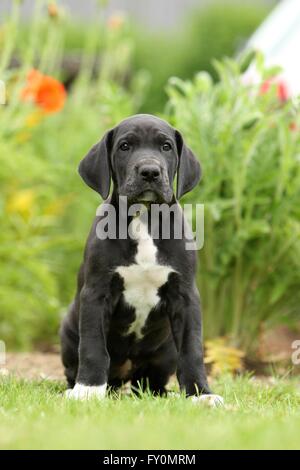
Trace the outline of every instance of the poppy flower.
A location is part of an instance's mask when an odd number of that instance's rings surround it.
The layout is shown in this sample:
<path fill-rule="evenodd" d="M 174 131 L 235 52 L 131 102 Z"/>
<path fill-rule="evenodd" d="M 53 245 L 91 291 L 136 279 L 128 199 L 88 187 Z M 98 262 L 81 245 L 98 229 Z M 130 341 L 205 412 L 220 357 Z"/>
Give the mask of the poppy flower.
<path fill-rule="evenodd" d="M 296 122 L 291 122 L 289 125 L 289 129 L 292 131 L 297 131 L 298 129 Z"/>
<path fill-rule="evenodd" d="M 107 24 L 109 29 L 112 30 L 119 30 L 124 24 L 125 19 L 123 14 L 121 13 L 116 13 L 114 14 L 108 18 Z"/>
<path fill-rule="evenodd" d="M 274 79 L 269 79 L 264 81 L 261 85 L 260 90 L 260 94 L 264 94 L 268 93 L 272 85 L 276 85 L 276 94 L 278 99 L 282 102 L 284 102 L 288 100 L 289 96 L 288 88 L 286 84 L 283 80 L 272 78 Z"/>
<path fill-rule="evenodd" d="M 50 2 L 49 4 L 48 2 L 48 12 L 49 16 L 53 18 L 57 18 L 59 15 L 59 11 L 57 6 L 54 2 Z"/>
<path fill-rule="evenodd" d="M 64 106 L 66 98 L 66 91 L 62 83 L 52 77 L 43 74 L 37 70 L 33 69 L 29 73 L 27 77 L 27 83 L 20 94 L 23 101 L 32 101 L 46 113 L 52 113 L 60 111 Z"/>

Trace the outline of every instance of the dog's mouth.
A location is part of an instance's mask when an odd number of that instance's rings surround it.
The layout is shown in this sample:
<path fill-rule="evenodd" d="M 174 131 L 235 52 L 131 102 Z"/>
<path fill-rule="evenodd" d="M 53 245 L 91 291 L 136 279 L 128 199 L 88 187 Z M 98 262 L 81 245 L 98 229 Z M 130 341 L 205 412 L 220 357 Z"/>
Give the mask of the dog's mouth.
<path fill-rule="evenodd" d="M 120 194 L 126 196 L 131 204 L 138 203 L 143 203 L 147 205 L 154 203 L 160 204 L 167 203 L 171 201 L 173 192 L 171 188 L 162 187 L 161 185 L 153 185 L 147 184 L 139 188 L 135 185 L 131 186 L 127 185 L 120 190 Z"/>
<path fill-rule="evenodd" d="M 145 190 L 147 191 L 143 191 L 138 197 L 138 201 L 141 202 L 149 203 L 150 202 L 158 202 L 160 198 L 156 192 L 152 190 Z"/>

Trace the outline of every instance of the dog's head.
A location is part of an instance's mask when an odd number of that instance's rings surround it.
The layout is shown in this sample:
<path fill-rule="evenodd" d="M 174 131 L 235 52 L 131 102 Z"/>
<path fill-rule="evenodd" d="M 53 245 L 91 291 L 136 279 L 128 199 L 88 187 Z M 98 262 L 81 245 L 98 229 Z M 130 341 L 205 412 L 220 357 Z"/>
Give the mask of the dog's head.
<path fill-rule="evenodd" d="M 105 199 L 108 197 L 112 180 L 119 195 L 126 196 L 130 202 L 171 202 L 173 198 L 173 183 L 177 173 L 177 186 L 176 195 L 177 199 L 194 188 L 200 180 L 200 165 L 193 153 L 185 144 L 180 133 L 164 121 L 154 116 L 141 114 L 126 119 L 113 129 L 107 132 L 100 142 L 94 145 L 90 151 L 80 163 L 79 172 L 85 182 Z"/>

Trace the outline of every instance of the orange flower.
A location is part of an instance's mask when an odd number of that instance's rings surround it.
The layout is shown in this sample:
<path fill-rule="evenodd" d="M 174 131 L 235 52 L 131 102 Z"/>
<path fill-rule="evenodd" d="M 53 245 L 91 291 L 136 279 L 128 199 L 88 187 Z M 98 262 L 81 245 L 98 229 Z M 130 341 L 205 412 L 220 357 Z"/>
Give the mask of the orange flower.
<path fill-rule="evenodd" d="M 43 109 L 44 112 L 49 113 L 59 112 L 64 106 L 66 98 L 66 92 L 63 84 L 54 78 L 43 74 L 37 70 L 33 69 L 29 73 L 27 77 L 27 83 L 20 94 L 23 101 L 33 101 L 38 106 Z"/>
<path fill-rule="evenodd" d="M 291 122 L 289 125 L 289 129 L 292 131 L 297 131 L 298 129 L 296 122 Z"/>
<path fill-rule="evenodd" d="M 115 13 L 108 18 L 107 23 L 109 29 L 112 30 L 119 30 L 124 25 L 125 19 L 123 14 L 121 13 Z"/>
<path fill-rule="evenodd" d="M 57 18 L 59 15 L 59 11 L 57 6 L 56 3 L 52 2 L 49 2 L 48 5 L 48 12 L 49 16 L 53 18 Z"/>

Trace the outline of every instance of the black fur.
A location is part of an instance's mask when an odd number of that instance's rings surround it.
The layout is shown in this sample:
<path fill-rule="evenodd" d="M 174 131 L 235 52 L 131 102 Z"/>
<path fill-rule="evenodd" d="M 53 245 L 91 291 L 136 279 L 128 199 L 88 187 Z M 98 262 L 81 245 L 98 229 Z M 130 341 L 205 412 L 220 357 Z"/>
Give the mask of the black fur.
<path fill-rule="evenodd" d="M 134 239 L 112 239 L 100 240 L 96 235 L 96 227 L 101 217 L 96 217 L 87 241 L 84 257 L 78 276 L 77 294 L 61 327 L 62 358 L 68 383 L 71 388 L 76 382 L 87 385 L 101 385 L 106 382 L 113 387 L 119 387 L 124 381 L 131 380 L 133 386 L 148 386 L 155 393 L 163 393 L 170 376 L 176 372 L 181 389 L 188 395 L 200 393 L 211 393 L 207 383 L 203 360 L 201 322 L 199 296 L 195 281 L 196 261 L 196 252 L 185 250 L 185 241 L 172 238 L 172 226 L 170 240 L 158 239 L 153 241 L 157 245 L 158 261 L 162 264 L 170 265 L 176 272 L 170 274 L 168 280 L 159 290 L 160 303 L 151 312 L 146 322 L 141 340 L 136 340 L 135 333 L 125 335 L 135 316 L 135 310 L 126 304 L 123 293 L 123 279 L 114 271 L 121 265 L 132 265 L 137 249 Z M 104 197 L 108 196 L 111 177 L 113 181 L 113 191 L 109 201 L 115 208 L 118 216 L 125 217 L 128 225 L 131 218 L 119 211 L 118 195 L 126 195 L 131 203 L 141 201 L 145 190 L 154 191 L 157 201 L 169 204 L 176 202 L 173 190 L 173 184 L 177 172 L 177 197 L 193 189 L 200 179 L 200 166 L 191 150 L 187 148 L 179 132 L 160 119 L 147 115 L 138 115 L 127 119 L 114 129 L 108 132 L 101 142 L 95 145 L 79 166 L 79 171 L 85 182 Z M 149 165 L 156 175 L 155 180 L 147 181 Z M 132 369 L 127 371 L 127 363 L 132 364 Z M 167 141 L 170 145 L 170 150 L 163 144 Z M 178 223 L 175 215 L 172 223 Z M 151 202 L 147 208 L 151 212 Z"/>

